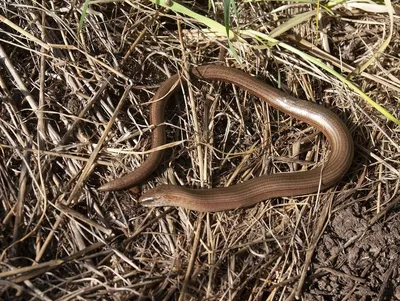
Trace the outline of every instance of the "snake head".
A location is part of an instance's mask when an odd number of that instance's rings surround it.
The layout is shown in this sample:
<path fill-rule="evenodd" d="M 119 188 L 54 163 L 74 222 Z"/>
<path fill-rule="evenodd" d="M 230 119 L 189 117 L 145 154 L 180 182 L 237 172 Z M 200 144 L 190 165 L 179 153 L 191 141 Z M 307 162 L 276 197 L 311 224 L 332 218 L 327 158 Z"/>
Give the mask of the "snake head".
<path fill-rule="evenodd" d="M 147 207 L 171 206 L 170 198 L 171 199 L 168 193 L 168 189 L 169 185 L 162 185 L 151 189 L 145 192 L 139 199 L 139 203 L 144 206 Z"/>

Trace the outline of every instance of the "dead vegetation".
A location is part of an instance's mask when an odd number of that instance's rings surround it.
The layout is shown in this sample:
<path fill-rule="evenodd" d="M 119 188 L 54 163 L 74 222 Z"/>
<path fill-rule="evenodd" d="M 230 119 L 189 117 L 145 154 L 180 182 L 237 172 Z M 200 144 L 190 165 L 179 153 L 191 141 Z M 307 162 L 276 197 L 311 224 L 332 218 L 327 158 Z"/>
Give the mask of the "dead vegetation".
<path fill-rule="evenodd" d="M 202 24 L 147 1 L 92 1 L 79 32 L 83 3 L 76 1 L 55 1 L 29 2 L 19 1 L 1 1 L 0 48 L 1 62 L 0 149 L 1 247 L 0 298 L 4 300 L 223 300 L 292 300 L 296 297 L 307 300 L 400 300 L 400 273 L 398 247 L 400 242 L 399 185 L 400 150 L 398 125 L 381 114 L 338 78 L 281 45 L 265 45 L 247 36 L 232 42 L 242 63 L 238 63 L 228 49 L 226 39 L 207 33 Z M 240 68 L 298 97 L 323 104 L 339 115 L 351 130 L 356 146 L 354 163 L 345 178 L 333 188 L 310 196 L 268 200 L 251 208 L 204 215 L 176 208 L 143 209 L 132 192 L 98 193 L 96 187 L 142 164 L 149 145 L 148 103 L 160 83 L 171 75 L 196 65 L 218 63 Z M 170 143 L 164 162 L 143 189 L 164 182 L 195 187 L 213 187 L 233 184 L 262 174 L 302 169 L 304 161 L 320 162 L 328 149 L 327 141 L 309 126 L 271 108 L 230 85 L 195 83 L 174 98 L 168 110 L 168 139 Z M 352 3 L 320 8 L 320 18 L 312 17 L 276 35 L 277 39 L 324 62 L 348 79 L 394 116 L 399 118 L 400 74 L 400 19 L 396 14 L 390 18 L 387 12 L 369 11 Z M 237 17 L 233 17 L 232 26 L 237 29 L 250 29 L 268 34 L 296 16 L 316 8 L 318 4 L 247 1 L 237 3 Z M 182 3 L 192 10 L 223 24 L 223 3 L 202 1 Z M 399 6 L 392 2 L 395 13 Z"/>

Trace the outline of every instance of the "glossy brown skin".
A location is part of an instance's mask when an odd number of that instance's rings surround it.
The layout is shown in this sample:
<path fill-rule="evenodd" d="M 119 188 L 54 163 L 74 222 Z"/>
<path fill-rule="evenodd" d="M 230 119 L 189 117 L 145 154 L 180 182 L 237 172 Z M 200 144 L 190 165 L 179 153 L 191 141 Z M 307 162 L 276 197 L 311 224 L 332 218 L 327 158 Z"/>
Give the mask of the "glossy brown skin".
<path fill-rule="evenodd" d="M 354 151 L 353 140 L 345 124 L 331 111 L 319 105 L 292 97 L 237 69 L 215 65 L 207 65 L 191 69 L 191 75 L 204 80 L 217 80 L 234 84 L 238 86 L 285 113 L 314 126 L 326 136 L 331 146 L 330 154 L 323 164 L 311 170 L 267 175 L 252 179 L 245 182 L 228 187 L 205 189 L 193 189 L 180 186 L 162 185 L 149 190 L 138 200 L 145 206 L 178 206 L 193 210 L 204 212 L 221 211 L 251 206 L 261 201 L 276 197 L 288 197 L 313 193 L 331 186 L 341 179 L 351 165 Z M 152 149 L 166 144 L 164 120 L 165 107 L 169 98 L 184 79 L 175 74 L 163 83 L 154 96 L 150 111 L 150 119 L 155 128 L 152 133 Z M 129 188 L 142 182 L 155 170 L 162 160 L 163 151 L 157 151 L 150 154 L 145 161 L 138 169 L 100 187 L 99 190 L 104 191 L 120 190 Z"/>

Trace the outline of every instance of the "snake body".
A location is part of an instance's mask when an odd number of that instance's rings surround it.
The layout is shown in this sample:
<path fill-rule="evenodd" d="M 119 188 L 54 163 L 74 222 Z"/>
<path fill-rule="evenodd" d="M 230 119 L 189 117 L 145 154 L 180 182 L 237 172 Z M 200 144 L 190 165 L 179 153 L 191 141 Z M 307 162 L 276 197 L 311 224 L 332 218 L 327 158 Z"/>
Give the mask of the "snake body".
<path fill-rule="evenodd" d="M 319 129 L 327 138 L 331 147 L 330 153 L 322 165 L 306 171 L 291 172 L 265 175 L 228 187 L 205 189 L 193 189 L 181 186 L 167 185 L 160 185 L 144 193 L 139 200 L 143 206 L 178 206 L 193 210 L 204 212 L 210 212 L 234 209 L 251 206 L 261 201 L 277 197 L 288 197 L 313 193 L 331 186 L 340 180 L 349 168 L 352 162 L 354 150 L 353 141 L 348 129 L 338 116 L 331 111 L 317 104 L 295 98 L 237 69 L 216 65 L 208 65 L 192 68 L 191 75 L 200 79 L 227 82 L 240 87 L 261 100 L 282 111 Z M 184 79 L 176 74 L 162 83 L 154 96 L 150 110 L 150 122 L 155 127 L 152 133 L 151 147 L 155 148 L 166 144 L 166 139 L 164 121 L 164 114 L 166 105 L 170 97 Z M 162 160 L 163 150 L 151 153 L 140 167 L 134 171 L 101 186 L 98 190 L 105 191 L 120 190 L 129 188 L 142 182 L 155 170 Z"/>

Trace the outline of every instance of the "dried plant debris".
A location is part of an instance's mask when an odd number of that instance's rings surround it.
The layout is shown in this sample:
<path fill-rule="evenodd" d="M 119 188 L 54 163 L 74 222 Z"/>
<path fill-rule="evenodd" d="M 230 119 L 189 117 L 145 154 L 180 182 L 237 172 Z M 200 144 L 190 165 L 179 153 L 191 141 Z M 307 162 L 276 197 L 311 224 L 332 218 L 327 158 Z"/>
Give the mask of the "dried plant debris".
<path fill-rule="evenodd" d="M 251 1 L 236 2 L 230 9 L 218 1 L 154 1 L 2 1 L 0 7 L 0 151 L 1 249 L 0 300 L 295 300 L 400 300 L 400 271 L 398 247 L 400 243 L 400 143 L 397 119 L 400 115 L 400 23 L 398 2 L 384 4 Z M 140 166 L 150 146 L 151 124 L 148 117 L 150 101 L 158 86 L 171 75 L 201 64 L 221 64 L 239 68 L 294 96 L 318 103 L 334 111 L 349 127 L 355 142 L 355 159 L 347 175 L 334 187 L 309 196 L 266 200 L 250 208 L 207 214 L 175 208 L 143 208 L 136 200 L 142 191 L 163 183 L 207 188 L 231 185 L 268 173 L 288 172 L 312 167 L 329 153 L 329 143 L 314 128 L 275 110 L 232 85 L 195 81 L 172 98 L 166 111 L 168 147 L 163 162 L 151 178 L 133 191 L 103 193 L 96 190 L 100 185 Z M 230 13 L 230 25 L 224 26 L 224 13 Z M 371 99 L 388 114 L 365 99 Z M 226 30 L 231 34 L 228 44 Z"/>

